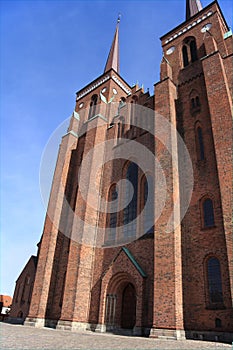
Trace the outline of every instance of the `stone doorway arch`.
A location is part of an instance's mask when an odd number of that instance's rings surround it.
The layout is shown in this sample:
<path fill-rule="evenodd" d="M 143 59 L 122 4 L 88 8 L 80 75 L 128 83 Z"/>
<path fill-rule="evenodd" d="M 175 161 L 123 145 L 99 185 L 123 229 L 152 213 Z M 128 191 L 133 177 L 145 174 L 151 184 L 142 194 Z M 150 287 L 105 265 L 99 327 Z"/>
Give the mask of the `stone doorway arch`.
<path fill-rule="evenodd" d="M 147 276 L 146 274 L 129 249 L 125 247 L 122 247 L 103 275 L 101 283 L 101 288 L 99 314 L 98 323 L 96 327 L 100 332 L 110 331 L 123 334 L 134 335 L 141 335 L 143 331 L 143 316 L 145 284 Z M 132 306 L 127 310 L 127 299 Z M 129 312 L 129 316 L 125 315 Z"/>
<path fill-rule="evenodd" d="M 137 296 L 135 284 L 132 278 L 129 274 L 125 273 L 118 273 L 112 277 L 109 283 L 106 296 L 105 309 L 105 322 L 107 331 L 113 331 L 119 329 L 133 329 L 136 324 L 136 316 Z"/>

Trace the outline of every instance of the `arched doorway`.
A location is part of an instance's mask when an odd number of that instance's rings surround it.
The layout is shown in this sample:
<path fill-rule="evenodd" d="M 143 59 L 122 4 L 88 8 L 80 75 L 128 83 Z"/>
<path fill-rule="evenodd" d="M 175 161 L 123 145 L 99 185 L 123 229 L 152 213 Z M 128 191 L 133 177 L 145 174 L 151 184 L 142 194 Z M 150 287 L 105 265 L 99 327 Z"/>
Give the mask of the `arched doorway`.
<path fill-rule="evenodd" d="M 137 318 L 136 311 L 136 307 L 140 301 L 138 298 L 137 290 L 132 276 L 125 272 L 120 272 L 112 276 L 108 284 L 108 287 L 106 291 L 105 304 L 105 312 L 104 323 L 106 327 L 106 331 L 117 332 L 121 329 L 131 330 L 135 327 Z M 139 323 L 141 322 L 137 320 Z"/>
<path fill-rule="evenodd" d="M 123 291 L 122 298 L 122 304 L 121 323 L 121 327 L 125 329 L 133 329 L 135 325 L 136 321 L 136 292 L 134 286 L 130 283 L 128 283 L 125 287 Z"/>

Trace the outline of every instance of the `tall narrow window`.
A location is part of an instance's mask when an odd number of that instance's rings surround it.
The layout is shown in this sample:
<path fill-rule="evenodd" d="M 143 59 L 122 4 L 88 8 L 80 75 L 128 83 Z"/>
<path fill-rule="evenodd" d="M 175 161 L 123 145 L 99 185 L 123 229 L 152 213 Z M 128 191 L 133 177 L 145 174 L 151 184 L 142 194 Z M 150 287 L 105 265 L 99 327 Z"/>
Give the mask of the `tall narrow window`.
<path fill-rule="evenodd" d="M 193 37 L 189 37 L 184 40 L 182 50 L 183 62 L 183 66 L 185 67 L 194 62 L 197 61 L 198 57 L 196 42 L 195 38 Z"/>
<path fill-rule="evenodd" d="M 204 227 L 210 227 L 214 226 L 214 216 L 213 201 L 209 198 L 208 198 L 204 200 L 203 205 L 204 223 Z"/>
<path fill-rule="evenodd" d="M 93 95 L 91 99 L 91 101 L 89 111 L 88 119 L 90 119 L 96 115 L 96 108 L 98 97 L 97 95 Z"/>
<path fill-rule="evenodd" d="M 214 257 L 212 257 L 208 259 L 207 264 L 208 284 L 209 299 L 210 303 L 219 303 L 223 302 L 222 284 L 221 273 L 220 263 L 218 259 Z"/>
<path fill-rule="evenodd" d="M 138 168 L 137 164 L 133 163 L 130 163 L 127 170 L 126 179 L 128 180 L 126 184 L 125 193 L 125 203 L 129 203 L 125 207 L 123 211 L 123 222 L 124 228 L 123 226 L 124 237 L 126 238 L 134 236 L 136 236 L 136 231 L 137 203 L 138 197 L 137 193 L 138 189 Z"/>
<path fill-rule="evenodd" d="M 124 119 L 125 118 L 121 117 L 118 123 L 117 136 L 118 139 L 122 138 L 122 137 L 124 133 Z"/>
<path fill-rule="evenodd" d="M 117 134 L 117 138 L 120 139 L 121 137 L 121 124 L 122 123 L 118 122 L 118 127 Z"/>
<path fill-rule="evenodd" d="M 196 44 L 195 40 L 192 40 L 190 43 L 190 49 L 191 57 L 191 61 L 193 62 L 197 60 L 197 51 Z"/>
<path fill-rule="evenodd" d="M 116 240 L 117 222 L 118 201 L 118 195 L 116 186 L 115 184 L 110 188 L 108 196 L 108 220 L 107 229 L 108 235 L 106 238 L 107 241 L 110 242 L 109 241 L 113 242 Z"/>
<path fill-rule="evenodd" d="M 149 175 L 148 175 L 144 178 L 143 182 L 144 192 L 144 215 L 143 219 L 144 227 L 144 233 L 149 233 L 153 232 L 154 218 L 154 200 L 153 202 L 154 195 L 154 191 L 153 178 Z"/>
<path fill-rule="evenodd" d="M 185 44 L 182 49 L 183 59 L 183 65 L 184 67 L 188 66 L 189 62 L 188 57 L 188 52 L 187 47 Z"/>
<path fill-rule="evenodd" d="M 202 129 L 203 128 L 199 127 L 198 126 L 197 131 L 198 146 L 199 158 L 200 160 L 204 160 L 205 157 L 204 146 L 203 138 Z"/>

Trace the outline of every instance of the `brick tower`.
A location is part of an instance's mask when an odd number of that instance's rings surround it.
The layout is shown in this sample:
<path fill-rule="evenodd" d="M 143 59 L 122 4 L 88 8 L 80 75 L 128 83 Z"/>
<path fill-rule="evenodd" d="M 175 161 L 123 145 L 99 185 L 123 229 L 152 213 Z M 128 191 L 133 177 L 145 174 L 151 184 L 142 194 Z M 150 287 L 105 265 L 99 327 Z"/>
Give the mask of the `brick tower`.
<path fill-rule="evenodd" d="M 232 196 L 232 35 L 216 0 L 203 9 L 200 0 L 186 0 L 186 20 L 161 38 L 163 53 L 161 65 L 160 81 L 155 84 L 153 96 L 137 86 L 130 87 L 119 74 L 119 18 L 104 73 L 77 93 L 75 109 L 70 121 L 68 132 L 63 136 L 59 151 L 43 233 L 39 248 L 37 268 L 29 311 L 24 324 L 38 327 L 43 326 L 74 330 L 83 329 L 177 339 L 194 338 L 228 341 L 232 339 L 233 316 L 232 307 L 233 277 L 231 208 Z M 138 156 L 136 143 L 150 151 L 156 160 L 146 172 L 137 164 Z M 166 180 L 166 195 L 160 215 L 156 216 L 162 186 L 158 179 L 158 161 Z M 193 190 L 187 210 L 183 216 L 183 209 L 188 200 L 187 192 L 189 177 L 193 177 Z M 120 206 L 123 197 L 127 197 L 133 188 L 134 192 L 126 208 Z M 153 115 L 149 133 L 147 114 Z M 180 139 L 185 144 L 189 157 L 183 152 Z M 162 119 L 167 128 L 161 131 Z M 128 183 L 120 180 L 130 180 L 131 188 Z M 112 205 L 114 210 L 106 211 Z M 91 189 L 94 183 L 95 193 Z M 160 131 L 161 138 L 156 137 Z M 104 164 L 97 170 L 99 164 Z"/>

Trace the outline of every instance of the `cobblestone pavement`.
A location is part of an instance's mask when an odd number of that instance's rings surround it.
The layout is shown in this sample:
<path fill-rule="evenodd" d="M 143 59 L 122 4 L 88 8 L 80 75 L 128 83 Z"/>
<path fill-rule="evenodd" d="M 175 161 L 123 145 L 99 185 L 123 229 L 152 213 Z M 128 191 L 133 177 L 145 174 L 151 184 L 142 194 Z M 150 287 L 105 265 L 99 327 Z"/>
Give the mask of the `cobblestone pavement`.
<path fill-rule="evenodd" d="M 189 340 L 178 341 L 172 340 L 161 340 L 149 338 L 121 336 L 117 335 L 93 333 L 94 332 L 76 332 L 64 331 L 46 328 L 37 328 L 26 326 L 6 324 L 7 323 L 0 323 L 0 349 L 4 350 L 5 349 L 28 349 L 32 350 L 37 349 L 62 349 L 66 350 L 75 349 L 99 349 L 103 350 L 107 349 L 111 350 L 118 349 L 126 350 L 130 349 L 147 350 L 145 349 L 164 350 L 169 349 L 186 350 L 190 349 L 194 350 L 199 349 L 231 349 L 231 345 L 212 342 L 197 341 Z"/>

